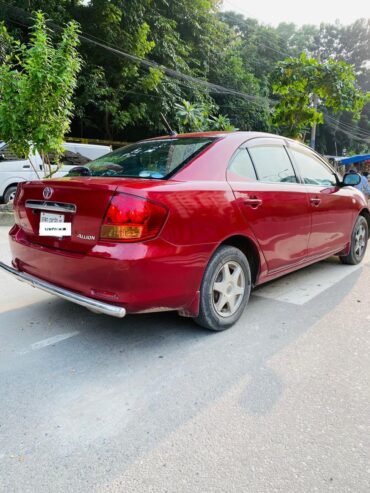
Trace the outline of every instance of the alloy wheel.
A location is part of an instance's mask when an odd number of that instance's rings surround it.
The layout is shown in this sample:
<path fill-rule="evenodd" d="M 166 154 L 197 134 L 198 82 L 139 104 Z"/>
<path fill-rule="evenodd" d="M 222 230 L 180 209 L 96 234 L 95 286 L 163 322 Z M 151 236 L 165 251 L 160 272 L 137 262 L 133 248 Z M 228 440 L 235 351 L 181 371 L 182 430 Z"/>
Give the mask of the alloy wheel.
<path fill-rule="evenodd" d="M 233 315 L 238 309 L 242 301 L 245 290 L 245 276 L 241 265 L 235 261 L 229 261 L 221 266 L 214 279 L 215 279 L 212 288 L 212 295 L 213 307 L 217 314 L 223 317 L 228 317 Z"/>
<path fill-rule="evenodd" d="M 355 234 L 355 242 L 354 251 L 355 255 L 359 258 L 361 258 L 364 252 L 366 245 L 366 232 L 365 227 L 361 224 L 358 228 Z"/>

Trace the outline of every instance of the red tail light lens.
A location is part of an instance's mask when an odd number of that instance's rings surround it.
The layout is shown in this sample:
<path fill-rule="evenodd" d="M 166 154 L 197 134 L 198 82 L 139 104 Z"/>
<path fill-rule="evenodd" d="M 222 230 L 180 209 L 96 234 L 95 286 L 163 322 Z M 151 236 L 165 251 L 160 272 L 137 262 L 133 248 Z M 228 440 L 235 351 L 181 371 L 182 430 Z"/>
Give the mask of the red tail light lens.
<path fill-rule="evenodd" d="M 146 240 L 153 238 L 158 235 L 163 226 L 167 216 L 167 210 L 163 205 L 132 195 L 123 193 L 114 195 L 106 214 L 101 229 L 100 239 L 124 242 L 134 242 Z"/>

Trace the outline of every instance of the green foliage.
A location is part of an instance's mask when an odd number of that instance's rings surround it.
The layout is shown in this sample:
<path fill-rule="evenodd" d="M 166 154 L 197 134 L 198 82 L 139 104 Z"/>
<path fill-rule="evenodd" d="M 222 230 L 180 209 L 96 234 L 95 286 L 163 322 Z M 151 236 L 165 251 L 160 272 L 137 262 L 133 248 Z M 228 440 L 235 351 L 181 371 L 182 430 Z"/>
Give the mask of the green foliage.
<path fill-rule="evenodd" d="M 63 31 L 60 40 L 55 48 L 52 43 L 51 35 L 46 25 L 44 15 L 38 11 L 35 16 L 35 23 L 31 30 L 30 40 L 27 46 L 13 39 L 6 30 L 4 26 L 1 27 L 1 36 L 8 40 L 9 49 L 0 68 L 0 134 L 2 139 L 10 144 L 17 154 L 24 157 L 28 157 L 31 148 L 38 151 L 45 160 L 48 153 L 52 153 L 56 156 L 61 155 L 63 138 L 69 129 L 73 114 L 73 107 L 72 96 L 77 83 L 77 75 L 80 69 L 81 62 L 76 49 L 78 42 L 78 25 L 74 22 L 70 22 Z"/>
<path fill-rule="evenodd" d="M 182 104 L 175 104 L 176 110 L 177 110 L 176 115 L 178 119 L 179 123 L 179 127 L 181 132 L 192 131 L 203 131 L 207 129 L 208 119 L 204 107 L 199 105 L 193 104 L 183 99 Z"/>
<path fill-rule="evenodd" d="M 23 24 L 27 15 L 15 13 L 9 5 L 32 11 L 43 10 L 49 18 L 60 25 L 73 19 L 79 22 L 83 33 L 109 46 L 155 61 L 172 69 L 252 95 L 258 99 L 245 99 L 237 96 L 212 92 L 194 82 L 169 78 L 159 69 L 148 69 L 109 50 L 83 41 L 79 49 L 84 62 L 74 96 L 75 112 L 71 131 L 73 136 L 104 138 L 119 140 L 134 140 L 167 131 L 159 114 L 164 114 L 173 128 L 178 126 L 177 106 L 184 100 L 196 106 L 207 107 L 209 115 L 227 114 L 232 124 L 242 130 L 270 130 L 271 106 L 265 98 L 272 97 L 271 76 L 276 64 L 291 56 L 297 58 L 303 52 L 309 57 L 320 58 L 325 64 L 329 60 L 348 63 L 353 66 L 357 82 L 364 92 L 370 91 L 370 20 L 361 19 L 348 26 L 324 24 L 298 27 L 290 23 L 282 23 L 276 28 L 264 25 L 255 20 L 233 12 L 220 12 L 220 0 L 92 0 L 9 0 L 0 6 L 0 12 L 14 37 L 25 43 L 28 38 L 27 30 L 12 22 L 14 18 Z M 345 148 L 360 150 L 365 143 L 361 132 L 370 132 L 370 104 L 365 104 L 359 120 L 354 121 L 352 111 L 339 111 L 334 118 L 355 128 L 353 136 L 340 127 L 324 122 L 318 129 L 318 146 L 320 151 L 333 154 Z M 0 61 L 6 48 L 7 44 L 0 39 Z M 337 75 L 331 66 L 328 77 Z M 328 108 L 326 114 L 331 117 L 334 110 Z"/>
<path fill-rule="evenodd" d="M 234 131 L 239 130 L 232 125 L 228 116 L 220 114 L 221 115 L 215 116 L 211 115 L 209 118 L 210 126 L 211 130 L 218 131 Z"/>
<path fill-rule="evenodd" d="M 224 131 L 232 131 L 236 130 L 234 126 L 231 123 L 229 118 L 225 115 L 220 114 L 216 116 L 210 114 L 210 111 L 217 108 L 210 106 L 190 103 L 189 101 L 183 100 L 181 104 L 175 103 L 179 131 L 184 132 L 207 131 L 215 130 Z"/>
<path fill-rule="evenodd" d="M 351 111 L 355 119 L 360 117 L 361 110 L 369 98 L 357 88 L 355 75 L 351 66 L 344 62 L 340 62 L 330 59 L 322 63 L 315 59 L 307 56 L 303 53 L 299 58 L 290 58 L 277 64 L 271 77 L 273 94 L 279 94 L 279 100 L 272 115 L 272 124 L 276 126 L 285 134 L 292 137 L 297 137 L 314 124 L 323 122 L 323 108 L 331 108 L 335 114 L 339 111 Z M 316 109 L 314 102 L 315 97 L 319 103 Z"/>

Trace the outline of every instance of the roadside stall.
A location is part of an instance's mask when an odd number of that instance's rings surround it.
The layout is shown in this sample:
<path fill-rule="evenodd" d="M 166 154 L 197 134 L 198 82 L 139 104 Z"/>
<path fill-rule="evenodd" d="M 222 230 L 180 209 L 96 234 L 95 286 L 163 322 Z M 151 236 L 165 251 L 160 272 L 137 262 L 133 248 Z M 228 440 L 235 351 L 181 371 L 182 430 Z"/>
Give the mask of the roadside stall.
<path fill-rule="evenodd" d="M 360 155 L 356 155 L 344 158 L 340 160 L 340 164 L 346 166 L 346 168 L 352 165 L 354 165 L 357 171 L 359 172 L 366 171 L 370 171 L 370 154 L 364 154 Z"/>

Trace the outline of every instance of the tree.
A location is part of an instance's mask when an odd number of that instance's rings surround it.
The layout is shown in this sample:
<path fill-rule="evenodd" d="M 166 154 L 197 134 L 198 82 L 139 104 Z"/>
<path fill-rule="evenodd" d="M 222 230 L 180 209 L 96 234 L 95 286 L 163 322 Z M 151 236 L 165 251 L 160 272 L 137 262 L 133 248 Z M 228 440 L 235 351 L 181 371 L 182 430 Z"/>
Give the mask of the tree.
<path fill-rule="evenodd" d="M 365 92 L 370 91 L 370 20 L 360 19 L 345 27 L 337 22 L 333 25 L 323 23 L 319 26 L 303 26 L 298 28 L 293 24 L 280 24 L 277 29 L 280 35 L 286 40 L 289 52 L 296 56 L 303 52 L 310 56 L 324 60 L 330 59 L 345 62 L 352 65 L 359 87 Z M 361 153 L 364 148 L 368 150 L 368 137 L 370 133 L 370 104 L 365 104 L 359 120 L 353 120 L 352 112 L 338 112 L 335 116 L 330 108 L 326 110 L 324 124 L 318 128 L 318 149 L 321 153 L 341 155 L 344 148 L 350 153 Z M 330 117 L 335 117 L 336 122 L 330 121 Z"/>
<path fill-rule="evenodd" d="M 369 97 L 357 87 L 355 74 L 351 66 L 344 62 L 340 62 L 330 59 L 322 63 L 303 54 L 298 58 L 290 58 L 277 64 L 272 76 L 272 87 L 273 93 L 279 95 L 280 99 L 276 105 L 272 117 L 272 124 L 279 128 L 281 132 L 288 136 L 295 137 L 301 137 L 313 124 L 323 123 L 323 108 L 331 108 L 335 113 L 339 111 L 350 111 L 358 120 L 362 109 Z"/>
<path fill-rule="evenodd" d="M 160 116 L 162 112 L 174 128 L 177 121 L 175 104 L 185 100 L 197 105 L 219 106 L 221 112 L 227 113 L 233 124 L 242 129 L 267 129 L 268 107 L 264 102 L 258 104 L 235 96 L 211 93 L 207 88 L 195 82 L 168 77 L 160 70 L 149 70 L 138 63 L 110 51 L 110 47 L 151 60 L 188 75 L 197 77 L 257 96 L 266 96 L 267 86 L 262 86 L 246 65 L 242 46 L 237 35 L 229 25 L 221 21 L 217 15 L 219 2 L 215 0 L 179 0 L 173 3 L 166 0 L 102 0 L 89 2 L 61 0 L 56 8 L 56 0 L 8 0 L 16 7 L 32 9 L 36 6 L 43 9 L 57 23 L 73 18 L 79 21 L 83 34 L 107 45 L 100 47 L 83 40 L 79 49 L 84 62 L 74 99 L 76 110 L 72 130 L 74 135 L 122 140 L 134 140 L 167 131 Z M 14 7 L 8 7 L 9 23 L 15 17 Z M 24 15 L 19 20 L 24 23 Z"/>
<path fill-rule="evenodd" d="M 27 13 L 40 9 L 59 26 L 73 19 L 80 23 L 83 34 L 106 46 L 97 46 L 84 38 L 79 48 L 83 63 L 74 97 L 75 113 L 71 128 L 72 136 L 118 140 L 136 140 L 167 131 L 161 116 L 161 112 L 174 129 L 178 121 L 176 105 L 183 100 L 190 101 L 192 105 L 209 108 L 209 114 L 227 114 L 232 124 L 240 129 L 268 131 L 270 127 L 271 104 L 268 99 L 272 96 L 271 76 L 276 64 L 290 56 L 298 58 L 303 51 L 308 57 L 319 58 L 325 64 L 330 60 L 352 64 L 357 81 L 364 92 L 370 91 L 370 21 L 363 19 L 347 26 L 338 24 L 305 25 L 301 27 L 284 23 L 275 28 L 233 12 L 220 11 L 220 0 L 90 0 L 9 0 L 0 4 L 0 16 L 6 20 L 9 32 L 24 43 L 28 40 L 28 31 L 20 26 L 28 22 Z M 364 106 L 360 120 L 353 121 L 352 111 L 339 111 L 335 116 L 329 107 L 326 112 L 341 122 L 337 129 L 328 121 L 318 127 L 318 150 L 332 154 L 345 148 L 358 152 L 363 144 L 360 136 L 370 132 L 370 103 Z M 111 47 L 156 62 L 174 70 L 251 95 L 245 98 L 222 92 L 215 92 L 196 82 L 167 76 L 161 69 L 149 70 L 138 62 L 121 57 Z M 354 137 L 344 129 L 349 125 L 354 131 Z"/>
<path fill-rule="evenodd" d="M 57 158 L 61 155 L 64 136 L 68 131 L 73 114 L 73 105 L 72 98 L 81 64 L 76 48 L 78 44 L 78 25 L 72 21 L 66 26 L 56 47 L 53 46 L 50 33 L 46 25 L 45 18 L 41 12 L 36 12 L 34 25 L 31 30 L 30 42 L 27 46 L 12 38 L 6 30 L 5 26 L 1 25 L 1 37 L 7 40 L 9 49 L 0 68 L 0 137 L 9 144 L 19 156 L 26 158 L 38 151 L 42 158 L 46 169 L 50 173 L 50 164 L 48 160 L 48 153 L 52 153 Z"/>

